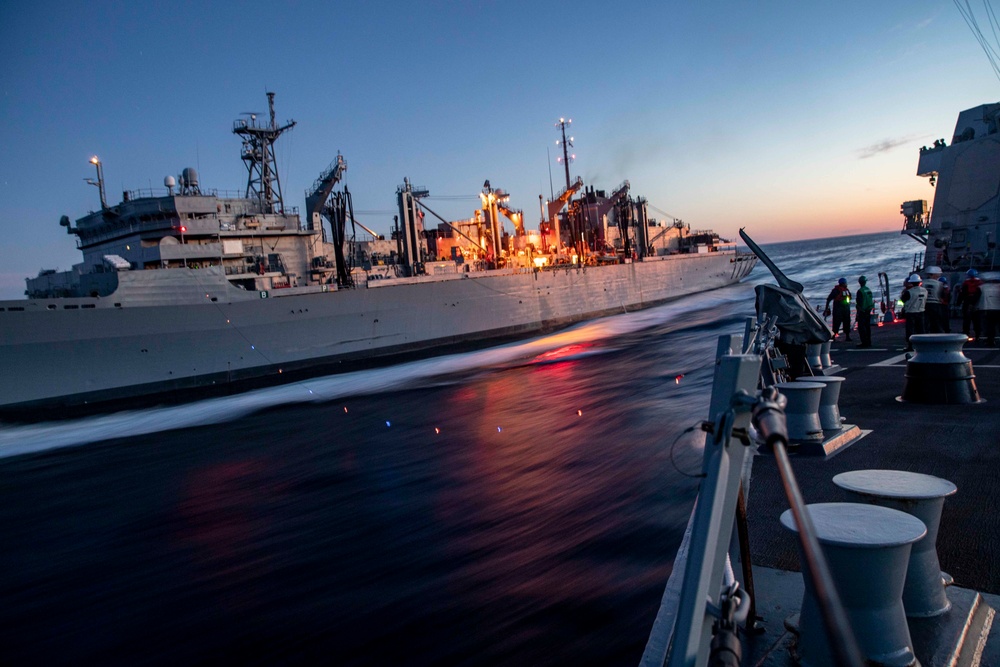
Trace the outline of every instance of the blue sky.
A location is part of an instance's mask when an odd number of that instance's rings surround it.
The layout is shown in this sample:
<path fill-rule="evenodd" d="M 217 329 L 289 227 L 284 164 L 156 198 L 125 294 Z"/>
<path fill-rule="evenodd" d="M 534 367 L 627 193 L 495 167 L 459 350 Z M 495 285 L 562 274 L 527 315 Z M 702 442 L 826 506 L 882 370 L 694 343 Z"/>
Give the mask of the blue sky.
<path fill-rule="evenodd" d="M 204 188 L 242 190 L 247 178 L 231 123 L 245 111 L 266 111 L 265 90 L 275 91 L 278 119 L 299 123 L 278 145 L 278 163 L 287 206 L 304 206 L 304 191 L 341 150 L 349 165 L 347 180 L 361 221 L 380 232 L 389 231 L 396 187 L 406 178 L 445 198 L 426 202 L 449 219 L 470 217 L 477 201 L 450 197 L 477 195 L 486 179 L 506 190 L 536 228 L 539 194 L 549 195 L 548 149 L 556 190 L 562 180 L 554 123 L 561 116 L 572 118 L 577 158 L 570 170 L 600 189 L 613 189 L 625 179 L 654 206 L 693 225 L 733 236 L 741 225 L 763 242 L 898 229 L 902 200 L 933 197 L 933 190 L 915 174 L 918 147 L 951 136 L 958 111 L 1000 98 L 1000 85 L 955 5 L 944 1 L 695 3 L 489 2 L 276 3 L 252 0 L 241 3 L 3 3 L 0 7 L 0 129 L 6 159 L 0 161 L 0 298 L 21 296 L 25 278 L 43 268 L 67 269 L 80 258 L 74 242 L 57 223 L 62 214 L 74 219 L 99 206 L 89 157 L 96 154 L 103 160 L 109 200 L 117 202 L 123 189 L 162 187 L 163 177 L 196 166 Z"/>

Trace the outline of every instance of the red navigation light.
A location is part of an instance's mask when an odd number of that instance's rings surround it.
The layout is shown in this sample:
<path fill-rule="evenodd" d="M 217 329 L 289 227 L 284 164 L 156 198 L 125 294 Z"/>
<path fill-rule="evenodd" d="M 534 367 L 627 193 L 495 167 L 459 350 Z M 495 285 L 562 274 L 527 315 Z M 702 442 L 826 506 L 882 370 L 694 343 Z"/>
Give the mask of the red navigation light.
<path fill-rule="evenodd" d="M 182 226 L 179 228 L 181 233 L 186 233 L 187 231 L 187 230 L 186 226 Z"/>

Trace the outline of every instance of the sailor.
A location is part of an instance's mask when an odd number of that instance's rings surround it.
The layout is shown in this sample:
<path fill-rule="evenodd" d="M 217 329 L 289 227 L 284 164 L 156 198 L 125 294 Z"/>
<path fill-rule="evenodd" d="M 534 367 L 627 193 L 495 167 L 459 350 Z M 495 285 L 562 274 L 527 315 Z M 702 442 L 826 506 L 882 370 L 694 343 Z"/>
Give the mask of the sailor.
<path fill-rule="evenodd" d="M 867 280 L 866 276 L 861 276 L 858 281 L 860 286 L 856 293 L 856 316 L 857 328 L 860 341 L 859 348 L 871 348 L 871 322 L 872 312 L 874 308 L 874 300 L 871 290 L 866 286 Z"/>
<path fill-rule="evenodd" d="M 850 334 L 851 324 L 850 301 L 851 297 L 846 278 L 841 277 L 827 298 L 825 307 L 824 316 L 831 315 L 830 303 L 833 302 L 833 311 L 832 309 L 833 320 L 832 329 L 835 338 L 838 333 L 838 330 L 842 324 L 846 342 L 851 340 Z"/>
<path fill-rule="evenodd" d="M 943 333 L 945 329 L 945 315 L 941 307 L 941 294 L 943 286 L 940 281 L 942 270 L 937 266 L 931 266 L 926 269 L 927 277 L 926 289 L 928 293 L 925 311 L 925 324 L 928 333 Z"/>
<path fill-rule="evenodd" d="M 947 277 L 942 276 L 938 279 L 942 286 L 940 294 L 941 304 L 941 310 L 943 318 L 944 333 L 951 333 L 950 323 L 951 315 L 951 289 L 949 285 Z"/>
<path fill-rule="evenodd" d="M 978 309 L 984 322 L 986 338 L 986 344 L 991 347 L 996 346 L 997 342 L 997 331 L 1000 326 L 1000 281 L 994 277 L 983 282 L 980 287 L 981 297 Z"/>
<path fill-rule="evenodd" d="M 981 286 L 983 282 L 978 276 L 978 271 L 971 267 L 967 272 L 967 277 L 960 286 L 956 303 L 961 307 L 963 318 L 963 332 L 970 341 L 977 340 L 982 332 L 981 317 L 979 306 L 981 295 Z"/>
<path fill-rule="evenodd" d="M 927 289 L 923 287 L 921 277 L 914 272 L 906 281 L 907 288 L 902 292 L 901 299 L 903 306 L 903 314 L 905 321 L 906 351 L 912 351 L 912 345 L 910 339 L 913 334 L 924 334 L 924 315 L 927 297 Z"/>

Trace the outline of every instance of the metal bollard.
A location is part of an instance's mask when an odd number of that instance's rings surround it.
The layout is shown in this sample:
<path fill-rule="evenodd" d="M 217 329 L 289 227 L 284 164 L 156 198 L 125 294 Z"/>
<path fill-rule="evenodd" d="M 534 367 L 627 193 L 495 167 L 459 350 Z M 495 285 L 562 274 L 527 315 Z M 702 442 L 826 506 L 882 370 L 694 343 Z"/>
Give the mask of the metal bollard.
<path fill-rule="evenodd" d="M 852 503 L 823 503 L 808 505 L 807 509 L 828 562 L 832 577 L 865 657 L 876 665 L 913 665 L 915 658 L 902 600 L 906 567 L 912 545 L 927 533 L 924 523 L 909 514 L 883 507 Z M 810 589 L 806 586 L 801 609 L 799 627 L 799 643 L 800 663 L 809 667 L 833 667 L 832 652 L 822 625 L 816 600 Z M 790 531 L 798 532 L 790 509 L 780 516 L 781 524 Z"/>
<path fill-rule="evenodd" d="M 778 390 L 787 400 L 785 411 L 789 440 L 793 443 L 820 442 L 824 439 L 823 428 L 819 414 L 821 395 L 825 385 L 817 382 L 809 382 L 795 381 L 779 383 L 775 385 Z"/>
<path fill-rule="evenodd" d="M 930 617 L 946 613 L 951 606 L 945 592 L 945 579 L 951 580 L 949 576 L 941 572 L 936 549 L 936 542 L 945 499 L 956 492 L 957 488 L 952 482 L 926 474 L 892 470 L 858 470 L 838 474 L 832 479 L 836 485 L 862 498 L 865 502 L 905 512 L 921 520 L 926 526 L 927 536 L 912 547 L 903 594 L 903 602 L 907 617 Z"/>
<path fill-rule="evenodd" d="M 963 334 L 916 334 L 910 339 L 916 353 L 907 361 L 904 386 L 900 401 L 926 404 L 962 404 L 979 403 L 981 399 L 976 386 L 972 363 L 961 351 L 967 339 Z"/>
<path fill-rule="evenodd" d="M 822 371 L 823 365 L 821 359 L 822 344 L 807 344 L 806 349 L 806 359 L 809 367 L 815 371 L 820 372 Z"/>
<path fill-rule="evenodd" d="M 821 395 L 818 411 L 823 431 L 840 431 L 843 426 L 838 404 L 842 384 L 846 378 L 839 376 L 800 376 L 795 381 L 820 383 L 824 385 Z"/>
<path fill-rule="evenodd" d="M 820 356 L 822 368 L 824 369 L 830 368 L 833 364 L 830 354 L 833 340 L 829 340 L 821 345 L 821 352 Z"/>

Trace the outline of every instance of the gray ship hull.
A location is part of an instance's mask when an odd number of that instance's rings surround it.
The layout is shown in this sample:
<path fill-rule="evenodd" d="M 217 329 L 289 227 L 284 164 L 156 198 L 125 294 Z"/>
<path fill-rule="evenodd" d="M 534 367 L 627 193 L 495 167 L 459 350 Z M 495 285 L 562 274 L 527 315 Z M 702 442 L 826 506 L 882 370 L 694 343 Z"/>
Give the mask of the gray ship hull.
<path fill-rule="evenodd" d="M 257 293 L 237 289 L 213 269 L 128 272 L 120 274 L 118 290 L 107 297 L 0 302 L 0 363 L 7 381 L 0 385 L 0 411 L 9 415 L 30 408 L 67 407 L 123 401 L 191 388 L 219 387 L 253 379 L 276 383 L 311 369 L 325 369 L 339 362 L 372 359 L 483 339 L 529 334 L 612 313 L 652 306 L 684 295 L 722 287 L 746 277 L 753 265 L 753 258 L 726 252 L 669 256 L 630 264 L 538 270 L 509 270 L 373 281 L 357 289 L 334 290 L 312 287 Z"/>

